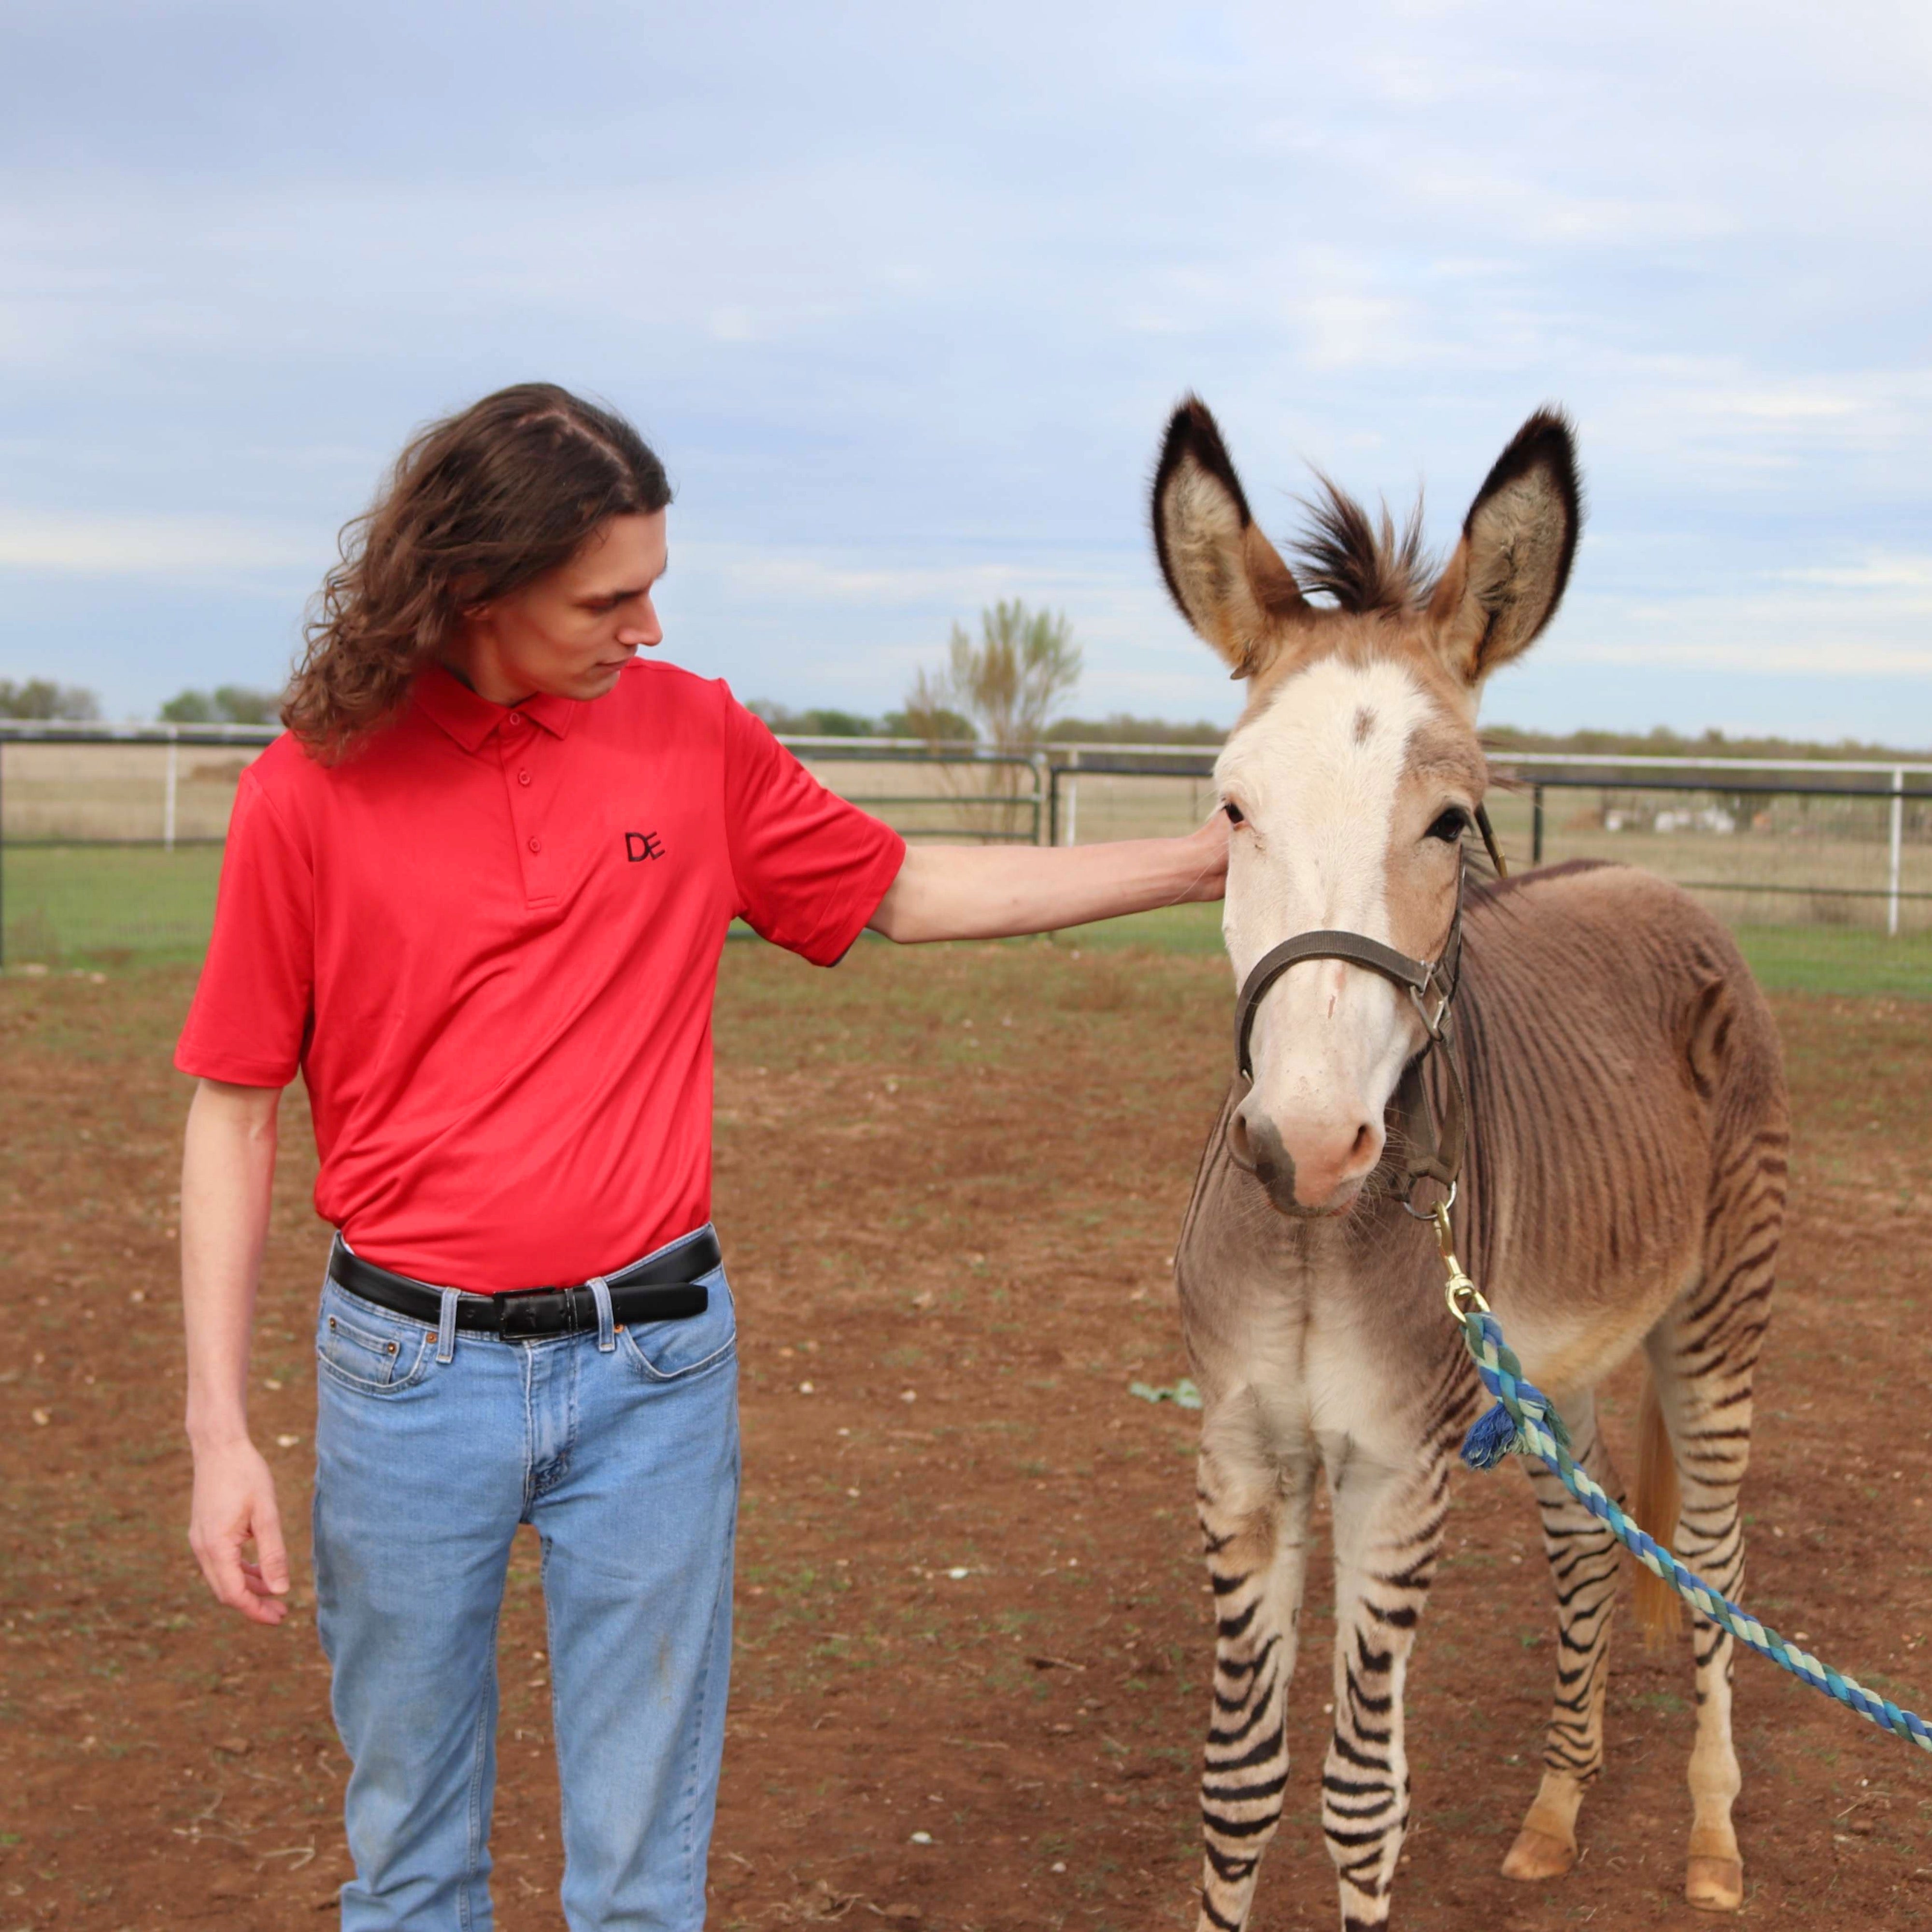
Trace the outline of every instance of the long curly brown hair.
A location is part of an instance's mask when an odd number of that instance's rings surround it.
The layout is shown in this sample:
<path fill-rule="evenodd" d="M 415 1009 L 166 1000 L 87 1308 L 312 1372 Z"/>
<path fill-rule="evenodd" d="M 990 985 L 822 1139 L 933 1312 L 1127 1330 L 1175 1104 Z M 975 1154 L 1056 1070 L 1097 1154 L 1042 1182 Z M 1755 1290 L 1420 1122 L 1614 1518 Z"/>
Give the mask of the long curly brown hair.
<path fill-rule="evenodd" d="M 508 387 L 423 430 L 404 448 L 375 504 L 341 532 L 340 562 L 329 572 L 304 632 L 304 647 L 281 711 L 284 722 L 317 759 L 333 763 L 397 713 L 418 670 L 440 653 L 465 613 L 510 592 L 566 562 L 612 516 L 660 512 L 672 497 L 663 465 L 627 421 L 554 385 L 534 383 Z"/>

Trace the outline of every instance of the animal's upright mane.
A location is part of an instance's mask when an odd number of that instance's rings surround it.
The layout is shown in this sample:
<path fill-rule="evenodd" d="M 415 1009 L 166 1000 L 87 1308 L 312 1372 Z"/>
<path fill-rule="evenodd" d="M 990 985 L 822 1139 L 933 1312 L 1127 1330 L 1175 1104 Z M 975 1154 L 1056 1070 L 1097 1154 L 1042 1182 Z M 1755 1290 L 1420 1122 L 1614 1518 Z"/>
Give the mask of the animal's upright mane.
<path fill-rule="evenodd" d="M 1317 472 L 1318 495 L 1302 501 L 1309 516 L 1306 526 L 1294 543 L 1289 563 L 1304 593 L 1328 593 L 1342 610 L 1357 614 L 1382 610 L 1401 616 L 1425 608 L 1435 586 L 1438 566 L 1424 548 L 1420 497 L 1399 532 L 1384 503 L 1377 520 L 1324 475 Z"/>

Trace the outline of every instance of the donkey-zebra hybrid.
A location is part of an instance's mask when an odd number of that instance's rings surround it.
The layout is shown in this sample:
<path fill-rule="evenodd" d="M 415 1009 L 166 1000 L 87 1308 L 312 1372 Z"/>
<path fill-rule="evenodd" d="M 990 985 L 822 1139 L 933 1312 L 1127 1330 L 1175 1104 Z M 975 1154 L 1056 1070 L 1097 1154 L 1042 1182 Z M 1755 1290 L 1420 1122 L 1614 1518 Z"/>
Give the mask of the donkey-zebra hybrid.
<path fill-rule="evenodd" d="M 1581 519 L 1572 436 L 1560 415 L 1532 416 L 1489 473 L 1440 572 L 1425 565 L 1415 522 L 1400 536 L 1328 485 L 1293 570 L 1257 529 L 1213 417 L 1190 399 L 1172 418 L 1154 485 L 1154 533 L 1166 584 L 1186 619 L 1250 687 L 1216 772 L 1232 833 L 1223 930 L 1238 984 L 1283 940 L 1362 937 L 1428 962 L 1462 938 L 1449 1034 L 1424 1062 L 1424 1088 L 1442 1109 L 1459 1072 L 1469 1127 L 1456 1210 L 1459 1246 L 1532 1376 L 1568 1418 L 1579 1461 L 1613 1495 L 1622 1490 L 1594 1417 L 1594 1387 L 1640 1344 L 1648 1360 L 1636 1514 L 1706 1579 L 1735 1596 L 1744 1564 L 1737 1498 L 1748 1454 L 1753 1370 L 1767 1319 L 1785 1189 L 1787 1109 L 1774 1024 L 1730 937 L 1688 896 L 1658 878 L 1616 866 L 1566 865 L 1487 886 L 1464 878 L 1465 843 L 1488 782 L 1474 717 L 1484 681 L 1531 645 L 1564 588 Z M 1284 1710 L 1296 1653 L 1317 1466 L 1330 1486 L 1336 1598 L 1333 1733 L 1323 1772 L 1322 1821 L 1346 1928 L 1383 1926 L 1411 1808 L 1402 1714 L 1405 1674 L 1442 1543 L 1453 1460 L 1479 1390 L 1444 1297 L 1432 1231 L 1403 1210 L 1405 1072 L 1430 1045 L 1424 1005 L 1380 971 L 1333 955 L 1301 958 L 1270 982 L 1252 1012 L 1251 1078 L 1238 1077 L 1204 1154 L 1176 1256 L 1184 1330 L 1204 1403 L 1198 1497 L 1219 1631 L 1204 1769 L 1202 1929 L 1244 1927 L 1288 1777 Z M 1558 1670 L 1540 1784 L 1502 1868 L 1512 1878 L 1549 1879 L 1574 1862 L 1580 1801 L 1600 1769 L 1617 1552 L 1611 1535 L 1538 1466 L 1530 1470 L 1558 1599 Z M 1741 1904 L 1728 1634 L 1698 1619 L 1686 1898 L 1712 1910 Z M 1674 1599 L 1645 1606 L 1674 1628 Z"/>

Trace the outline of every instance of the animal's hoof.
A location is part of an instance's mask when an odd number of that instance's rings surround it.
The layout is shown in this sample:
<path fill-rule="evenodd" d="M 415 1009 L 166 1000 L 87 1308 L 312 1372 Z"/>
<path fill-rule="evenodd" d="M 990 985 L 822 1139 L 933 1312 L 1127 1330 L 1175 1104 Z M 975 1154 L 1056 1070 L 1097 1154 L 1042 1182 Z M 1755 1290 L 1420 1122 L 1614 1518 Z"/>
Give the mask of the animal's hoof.
<path fill-rule="evenodd" d="M 1503 1876 L 1523 1882 L 1559 1877 L 1570 1870 L 1577 1856 L 1574 1839 L 1568 1840 L 1527 1825 L 1520 1831 L 1501 1867 Z"/>
<path fill-rule="evenodd" d="M 1708 1911 L 1736 1911 L 1743 1901 L 1742 1863 L 1738 1859 L 1693 1856 L 1688 1861 L 1684 1894 L 1687 1902 L 1694 1907 Z"/>

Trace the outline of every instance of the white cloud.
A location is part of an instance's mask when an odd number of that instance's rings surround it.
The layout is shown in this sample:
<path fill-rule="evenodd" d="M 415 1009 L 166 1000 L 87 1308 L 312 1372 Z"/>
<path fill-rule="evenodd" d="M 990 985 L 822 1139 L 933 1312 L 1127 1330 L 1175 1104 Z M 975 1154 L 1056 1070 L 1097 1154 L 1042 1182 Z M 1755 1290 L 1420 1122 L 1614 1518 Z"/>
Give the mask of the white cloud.
<path fill-rule="evenodd" d="M 1862 563 L 1851 566 L 1805 568 L 1780 573 L 1790 581 L 1868 591 L 1914 590 L 1932 592 L 1932 554 L 1897 554 L 1876 552 Z M 1904 602 L 1899 608 L 1916 613 L 1932 614 L 1932 598 Z"/>
<path fill-rule="evenodd" d="M 1550 658 L 1580 663 L 1664 665 L 1738 673 L 1742 692 L 1755 674 L 1810 675 L 1822 680 L 1932 678 L 1932 557 L 1878 556 L 1858 565 L 1767 571 L 1724 593 L 1696 586 L 1670 598 L 1598 592 L 1566 612 L 1546 652 Z"/>
<path fill-rule="evenodd" d="M 1493 235 L 1509 235 L 1532 243 L 1574 244 L 1707 241 L 1733 230 L 1736 218 L 1709 201 L 1685 196 L 1678 184 L 1646 197 L 1566 191 L 1526 170 L 1493 171 L 1450 163 L 1440 168 L 1419 168 L 1409 178 L 1412 193 L 1421 201 L 1478 214 L 1481 228 Z"/>
<path fill-rule="evenodd" d="M 679 570 L 702 571 L 733 596 L 796 601 L 830 605 L 950 605 L 964 616 L 985 604 L 1017 595 L 1036 602 L 1112 592 L 1118 566 L 1067 561 L 1051 564 L 1014 555 L 968 562 L 954 560 L 910 564 L 862 563 L 848 553 L 776 549 L 697 540 L 677 544 Z"/>
<path fill-rule="evenodd" d="M 29 572 L 112 577 L 206 578 L 274 573 L 316 572 L 327 552 L 300 531 L 216 517 L 152 514 L 100 516 L 44 512 L 0 506 L 0 568 Z"/>
<path fill-rule="evenodd" d="M 1562 652 L 1565 662 L 1608 665 L 1643 665 L 1732 671 L 1740 674 L 1799 674 L 1828 678 L 1932 678 L 1932 646 L 1894 646 L 1828 632 L 1809 641 L 1770 642 L 1746 638 L 1673 639 L 1640 634 L 1623 641 L 1568 644 Z"/>

